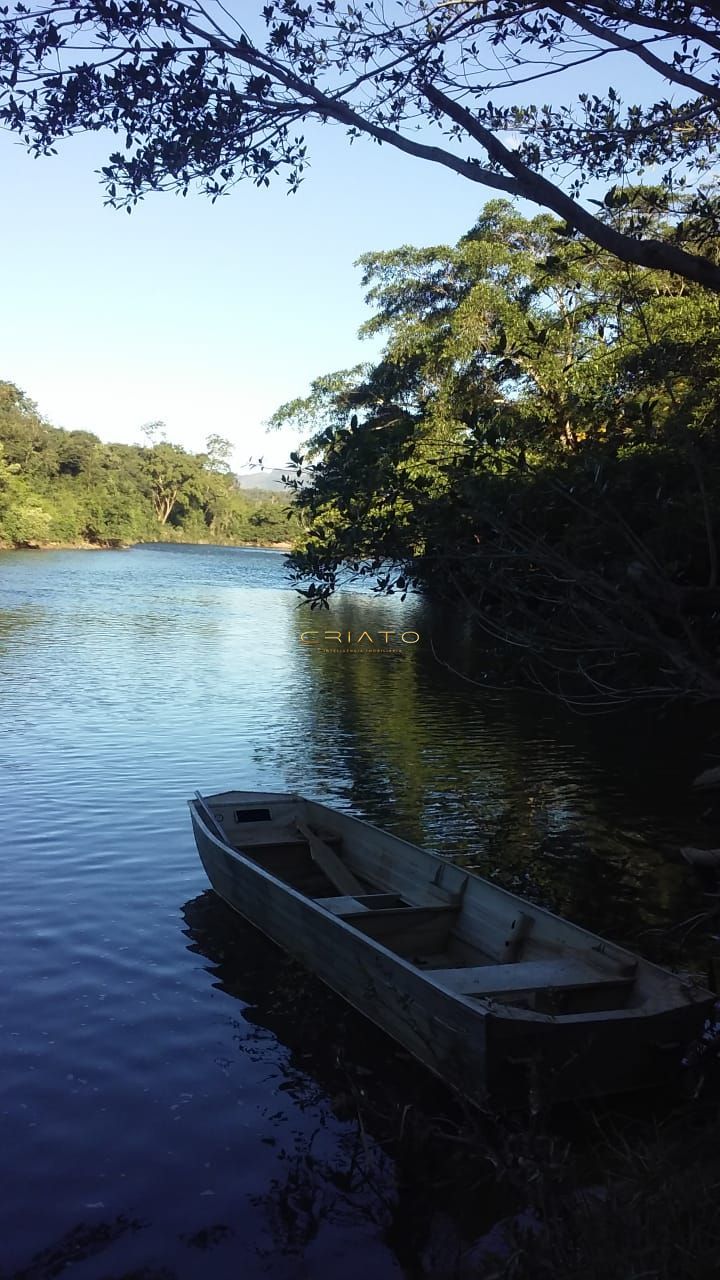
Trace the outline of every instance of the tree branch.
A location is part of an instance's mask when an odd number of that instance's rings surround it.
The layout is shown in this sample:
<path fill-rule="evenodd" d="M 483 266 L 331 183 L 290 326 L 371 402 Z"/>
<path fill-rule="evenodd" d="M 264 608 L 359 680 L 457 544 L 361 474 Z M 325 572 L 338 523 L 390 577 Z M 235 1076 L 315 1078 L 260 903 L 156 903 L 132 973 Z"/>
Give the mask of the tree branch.
<path fill-rule="evenodd" d="M 476 162 L 464 160 L 441 148 L 416 142 L 393 130 L 376 124 L 363 116 L 338 97 L 327 94 L 308 81 L 302 79 L 276 61 L 263 54 L 246 40 L 224 42 L 218 40 L 189 21 L 185 28 L 202 39 L 207 40 L 215 51 L 266 73 L 292 92 L 305 99 L 307 112 L 327 117 L 413 156 L 442 165 L 471 180 L 512 195 L 519 194 L 517 184 L 508 177 L 483 168 Z"/>
<path fill-rule="evenodd" d="M 580 11 L 577 7 L 562 0 L 551 0 L 551 8 L 559 14 L 568 18 L 576 25 L 590 34 L 605 41 L 619 50 L 630 53 L 657 72 L 665 79 L 680 84 L 705 97 L 713 99 L 720 104 L 720 89 L 709 80 L 702 80 L 659 58 L 640 42 L 625 37 L 605 26 L 595 22 Z"/>
<path fill-rule="evenodd" d="M 667 270 L 702 284 L 716 292 L 720 292 L 720 268 L 709 259 L 686 252 L 669 243 L 653 239 L 642 240 L 623 234 L 590 213 L 553 183 L 529 167 L 518 154 L 507 147 L 467 109 L 450 99 L 433 85 L 426 83 L 420 86 L 424 95 L 437 112 L 446 115 L 483 146 L 492 161 L 506 170 L 515 180 L 518 194 L 542 207 L 550 209 L 587 237 L 625 262 L 630 262 L 653 269 Z M 475 181 L 484 182 L 479 176 Z"/>

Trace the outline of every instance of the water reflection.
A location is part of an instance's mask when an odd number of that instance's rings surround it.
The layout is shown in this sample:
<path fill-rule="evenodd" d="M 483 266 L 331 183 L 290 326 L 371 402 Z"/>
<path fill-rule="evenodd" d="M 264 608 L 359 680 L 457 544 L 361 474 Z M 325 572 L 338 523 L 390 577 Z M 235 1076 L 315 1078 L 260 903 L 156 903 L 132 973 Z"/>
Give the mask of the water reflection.
<path fill-rule="evenodd" d="M 389 1039 L 229 909 L 211 890 L 188 902 L 183 909 L 191 951 L 206 958 L 215 986 L 242 1004 L 242 1020 L 253 1028 L 249 1037 L 244 1027 L 237 1035 L 238 1051 L 267 1066 L 269 1078 L 282 1077 L 278 1089 L 292 1100 L 301 1117 L 294 1116 L 291 1140 L 269 1136 L 265 1140 L 277 1148 L 278 1170 L 266 1190 L 252 1199 L 269 1224 L 275 1245 L 288 1255 L 303 1254 L 320 1229 L 362 1227 L 379 1236 L 405 1275 L 455 1274 L 454 1264 L 470 1243 L 514 1203 L 506 1188 L 498 1188 L 489 1146 L 486 1165 L 476 1149 L 471 1157 L 438 1135 L 462 1129 L 463 1110 L 446 1089 Z M 463 1178 L 463 1162 L 473 1174 Z M 436 1270 L 426 1270 L 430 1258 Z"/>
<path fill-rule="evenodd" d="M 669 769 L 677 767 L 677 738 L 669 740 L 642 721 L 633 734 L 560 714 L 557 707 L 527 696 L 470 690 L 437 664 L 427 642 L 433 627 L 431 612 L 415 602 L 410 617 L 425 641 L 394 661 L 303 646 L 298 653 L 299 678 L 310 691 L 300 725 L 310 760 L 301 771 L 295 749 L 274 748 L 274 762 L 302 793 L 309 777 L 328 777 L 324 792 L 369 820 L 439 852 L 603 934 L 668 962 L 675 958 L 676 935 L 667 931 L 692 913 L 699 891 L 677 852 L 690 826 L 698 824 L 697 801 L 676 777 L 672 788 L 657 788 Z M 356 634 L 363 625 L 372 632 L 393 619 L 393 601 L 346 599 L 331 613 L 328 625 Z M 647 791 L 655 787 L 654 806 L 646 805 Z"/>
<path fill-rule="evenodd" d="M 80 1223 L 69 1230 L 56 1242 L 34 1254 L 27 1265 L 13 1272 L 8 1280 L 51 1280 L 70 1267 L 76 1268 L 91 1259 L 97 1259 L 104 1265 L 99 1256 L 114 1247 L 125 1234 L 142 1231 L 145 1224 L 141 1221 L 128 1219 L 121 1215 L 113 1220 L 98 1222 L 94 1224 Z M 143 1269 L 134 1273 L 135 1280 L 171 1280 L 172 1272 L 165 1270 Z"/>
<path fill-rule="evenodd" d="M 389 1042 L 237 920 L 210 893 L 191 836 L 185 797 L 227 786 L 306 791 L 458 859 L 616 938 L 673 959 L 671 925 L 696 914 L 708 900 L 677 854 L 679 844 L 718 845 L 717 832 L 677 771 L 682 752 L 648 722 L 620 727 L 567 719 L 538 701 L 473 690 L 436 664 L 425 640 L 430 626 L 438 649 L 443 627 L 411 601 L 350 598 L 330 617 L 357 632 L 405 622 L 425 638 L 409 652 L 389 659 L 315 652 L 298 644 L 306 620 L 285 580 L 282 557 L 263 553 L 186 547 L 0 556 L 0 780 L 3 808 L 0 866 L 0 934 L 4 940 L 0 1022 L 4 1051 L 0 1088 L 5 1183 L 0 1226 L 2 1275 L 59 1275 L 70 1260 L 79 1280 L 172 1273 L 178 1280 L 297 1279 L 418 1273 L 453 1239 L 471 1239 L 503 1212 L 494 1178 L 431 1140 L 436 1119 L 456 1133 L 459 1121 L 447 1092 Z M 676 951 L 685 962 L 708 943 L 700 928 Z"/>

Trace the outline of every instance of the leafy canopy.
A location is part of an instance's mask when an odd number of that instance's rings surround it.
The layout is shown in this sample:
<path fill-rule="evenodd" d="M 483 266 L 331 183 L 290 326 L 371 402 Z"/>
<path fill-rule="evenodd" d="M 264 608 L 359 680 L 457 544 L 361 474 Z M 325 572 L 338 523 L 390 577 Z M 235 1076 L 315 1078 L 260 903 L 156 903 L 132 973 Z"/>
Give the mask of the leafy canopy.
<path fill-rule="evenodd" d="M 149 423 L 144 429 L 148 447 L 103 443 L 90 432 L 56 429 L 41 417 L 32 401 L 12 383 L 0 381 L 0 546 L 50 542 L 85 542 L 106 544 L 167 539 L 183 541 L 269 543 L 291 539 L 295 527 L 284 495 L 241 491 L 227 464 L 233 445 L 217 433 L 209 435 L 206 454 L 193 454 L 165 440 L 163 423 Z"/>
<path fill-rule="evenodd" d="M 587 242 L 561 239 L 547 214 L 525 220 L 503 201 L 486 207 L 476 225 L 457 245 L 369 254 L 361 260 L 373 314 L 365 331 L 385 333 L 385 347 L 380 362 L 316 380 L 309 397 L 279 408 L 272 422 L 311 428 L 294 483 L 302 530 L 293 559 L 296 581 L 311 606 L 323 605 L 347 575 L 370 578 L 381 593 L 417 586 L 431 597 L 460 606 L 490 644 L 512 655 L 512 667 L 576 695 L 579 680 L 591 705 L 641 696 L 720 698 L 720 562 L 719 554 L 720 454 L 716 425 L 720 401 L 720 303 L 714 293 L 623 264 Z"/>
<path fill-rule="evenodd" d="M 220 3 L 169 0 L 49 0 L 41 4 L 15 3 L 0 11 L 0 118 L 36 155 L 50 152 L 57 141 L 75 132 L 108 128 L 121 138 L 125 149 L 114 151 L 103 171 L 111 202 L 129 206 L 147 191 L 172 188 L 186 193 L 195 180 L 214 199 L 243 177 L 264 185 L 280 170 L 295 190 L 308 164 L 304 128 L 310 122 L 336 122 L 353 137 L 364 135 L 504 194 L 532 200 L 622 260 L 668 271 L 720 291 L 720 271 L 713 246 L 720 209 L 713 175 L 718 141 L 720 14 L 711 0 L 596 0 L 583 5 L 564 0 L 389 0 L 272 1 L 239 15 Z M 647 176 L 660 184 L 664 231 L 658 236 L 647 210 L 627 209 L 626 186 Z M 599 94 L 563 89 L 571 74 L 588 67 L 609 78 Z M 635 101 L 611 83 L 632 85 L 636 67 L 657 86 L 649 101 Z M 605 206 L 591 198 L 590 183 L 610 183 Z"/>

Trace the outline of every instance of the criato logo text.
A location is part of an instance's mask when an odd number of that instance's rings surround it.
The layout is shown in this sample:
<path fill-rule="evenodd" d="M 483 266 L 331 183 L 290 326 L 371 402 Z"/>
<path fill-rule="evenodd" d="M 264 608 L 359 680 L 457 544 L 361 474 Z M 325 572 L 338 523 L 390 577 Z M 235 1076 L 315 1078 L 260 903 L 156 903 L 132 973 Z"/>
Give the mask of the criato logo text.
<path fill-rule="evenodd" d="M 322 632 L 318 630 L 305 630 L 300 635 L 300 643 L 305 646 L 322 645 L 345 645 L 375 647 L 388 647 L 392 645 L 414 645 L 420 642 L 420 634 L 414 630 L 408 630 L 400 632 L 392 630 L 381 630 L 371 633 L 364 631 L 356 635 L 351 631 L 330 630 Z"/>

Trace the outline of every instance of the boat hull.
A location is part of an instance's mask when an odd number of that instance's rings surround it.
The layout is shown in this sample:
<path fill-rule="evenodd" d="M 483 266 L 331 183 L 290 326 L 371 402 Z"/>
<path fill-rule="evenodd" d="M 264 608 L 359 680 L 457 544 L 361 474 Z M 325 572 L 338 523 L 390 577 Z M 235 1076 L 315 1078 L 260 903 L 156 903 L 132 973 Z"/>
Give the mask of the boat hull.
<path fill-rule="evenodd" d="M 335 991 L 434 1072 L 465 1093 L 477 1094 L 477 1083 L 486 1077 L 485 1019 L 480 1012 L 434 988 L 395 955 L 381 947 L 369 946 L 367 937 L 318 909 L 313 902 L 226 849 L 193 818 L 200 857 L 213 889 L 232 908 Z"/>
<path fill-rule="evenodd" d="M 621 1018 L 567 1020 L 549 1015 L 528 1021 L 519 1010 L 465 997 L 446 990 L 423 971 L 326 910 L 217 838 L 191 805 L 194 834 L 201 859 L 213 889 L 234 910 L 313 973 L 444 1081 L 473 1103 L 526 1102 L 531 1091 L 545 1102 L 647 1088 L 666 1079 L 680 1065 L 683 1049 L 701 1030 L 708 1012 L 706 1000 L 653 1014 L 625 1012 Z"/>

